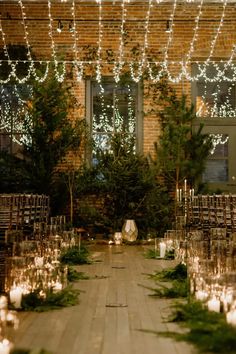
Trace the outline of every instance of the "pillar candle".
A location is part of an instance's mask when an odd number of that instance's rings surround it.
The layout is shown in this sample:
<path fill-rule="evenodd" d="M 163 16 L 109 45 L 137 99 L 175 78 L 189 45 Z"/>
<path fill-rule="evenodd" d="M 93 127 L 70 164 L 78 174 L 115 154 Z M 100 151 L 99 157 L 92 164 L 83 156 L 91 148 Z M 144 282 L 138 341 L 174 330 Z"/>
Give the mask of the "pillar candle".
<path fill-rule="evenodd" d="M 1 296 L 0 297 L 0 311 L 2 309 L 6 309 L 8 304 L 7 297 L 3 295 Z"/>
<path fill-rule="evenodd" d="M 215 298 L 210 299 L 207 303 L 208 309 L 209 311 L 220 312 L 220 300 L 219 300 L 214 297 Z"/>
<path fill-rule="evenodd" d="M 195 296 L 197 300 L 201 301 L 205 301 L 207 299 L 208 295 L 208 294 L 207 292 L 202 290 L 198 290 L 197 292 L 196 290 Z"/>
<path fill-rule="evenodd" d="M 226 319 L 227 323 L 232 324 L 230 325 L 236 326 L 236 309 L 234 309 L 230 311 L 226 314 Z"/>
<path fill-rule="evenodd" d="M 182 202 L 182 189 L 180 189 L 179 192 L 179 201 Z"/>
<path fill-rule="evenodd" d="M 58 281 L 56 281 L 53 285 L 53 292 L 58 292 L 62 290 L 62 283 Z"/>
<path fill-rule="evenodd" d="M 5 338 L 1 341 L 0 342 L 0 354 L 10 354 L 10 352 L 12 348 L 12 344 Z"/>
<path fill-rule="evenodd" d="M 19 308 L 21 307 L 22 293 L 22 289 L 19 287 L 15 287 L 10 290 L 10 301 L 14 306 L 15 308 Z"/>
<path fill-rule="evenodd" d="M 179 203 L 180 199 L 180 194 L 179 193 L 180 191 L 177 187 L 176 192 L 176 199 Z"/>
<path fill-rule="evenodd" d="M 184 183 L 184 191 L 186 194 L 187 188 L 187 180 L 185 178 Z"/>
<path fill-rule="evenodd" d="M 166 246 L 165 242 L 160 242 L 160 258 L 164 258 L 165 256 L 166 250 Z"/>

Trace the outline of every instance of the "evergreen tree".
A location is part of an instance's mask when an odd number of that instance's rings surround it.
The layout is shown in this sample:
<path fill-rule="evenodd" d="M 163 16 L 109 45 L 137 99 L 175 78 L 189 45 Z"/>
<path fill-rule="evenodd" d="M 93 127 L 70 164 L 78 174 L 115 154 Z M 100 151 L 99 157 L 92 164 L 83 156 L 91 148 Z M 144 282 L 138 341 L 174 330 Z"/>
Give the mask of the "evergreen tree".
<path fill-rule="evenodd" d="M 159 143 L 156 147 L 158 165 L 159 165 L 161 175 L 169 188 L 176 188 L 183 183 L 184 179 L 187 179 L 190 184 L 195 184 L 201 176 L 204 170 L 207 157 L 212 146 L 211 138 L 206 134 L 202 133 L 203 124 L 195 131 L 193 128 L 193 124 L 196 118 L 193 105 L 188 106 L 184 95 L 179 99 L 173 94 L 161 113 L 162 132 Z"/>
<path fill-rule="evenodd" d="M 85 135 L 85 131 L 84 120 L 73 122 L 68 117 L 71 106 L 71 98 L 69 88 L 58 82 L 52 74 L 43 85 L 34 81 L 32 98 L 29 102 L 29 112 L 28 119 L 25 123 L 25 131 L 29 138 L 26 143 L 24 152 L 26 159 L 31 179 L 32 190 L 36 192 L 51 195 L 55 194 L 56 190 L 56 185 L 58 174 L 58 164 L 62 162 L 65 158 L 67 153 L 72 150 L 78 150 Z"/>
<path fill-rule="evenodd" d="M 85 192 L 89 193 L 94 192 L 104 200 L 103 219 L 114 231 L 119 231 L 124 223 L 125 219 L 135 219 L 139 230 L 139 235 L 146 236 L 149 231 L 163 235 L 164 231 L 168 228 L 170 217 L 169 198 L 167 190 L 157 182 L 155 166 L 150 164 L 147 158 L 140 154 L 134 152 L 134 140 L 124 133 L 115 133 L 110 140 L 110 149 L 105 151 L 101 149 L 96 153 L 97 164 L 89 169 L 86 169 L 78 182 L 80 199 Z"/>

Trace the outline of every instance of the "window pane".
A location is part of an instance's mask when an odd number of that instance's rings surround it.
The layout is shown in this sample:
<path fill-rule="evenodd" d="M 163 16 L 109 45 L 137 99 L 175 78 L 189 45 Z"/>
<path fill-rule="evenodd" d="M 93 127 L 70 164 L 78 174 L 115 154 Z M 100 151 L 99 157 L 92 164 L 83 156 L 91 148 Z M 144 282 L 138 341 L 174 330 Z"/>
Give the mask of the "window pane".
<path fill-rule="evenodd" d="M 211 137 L 212 135 L 213 141 L 213 147 L 211 151 L 211 158 L 228 157 L 228 145 L 229 139 L 228 135 L 224 134 L 210 134 Z"/>
<path fill-rule="evenodd" d="M 228 161 L 226 160 L 208 160 L 207 162 L 205 171 L 203 175 L 203 182 L 217 183 L 218 182 L 227 182 L 228 180 Z"/>
<path fill-rule="evenodd" d="M 93 134 L 93 138 L 95 145 L 100 147 L 103 150 L 109 150 L 110 146 L 109 148 L 109 141 L 111 134 L 97 133 L 99 134 Z"/>
<path fill-rule="evenodd" d="M 115 132 L 121 132 L 130 133 L 133 137 L 136 133 L 136 108 L 137 84 L 132 82 L 120 83 L 116 83 L 113 81 L 106 81 L 101 84 L 94 82 L 92 84 L 92 100 L 93 98 L 92 106 L 93 114 L 92 129 L 95 145 L 106 149 L 111 134 Z"/>
<path fill-rule="evenodd" d="M 27 119 L 28 124 L 32 124 L 29 116 L 27 113 L 27 102 L 32 95 L 32 90 L 31 86 L 27 85 L 9 85 L 0 85 L 0 93 L 1 91 L 0 100 L 0 149 L 6 151 L 18 154 L 22 149 L 22 145 L 28 140 L 25 124 Z"/>
<path fill-rule="evenodd" d="M 195 64 L 194 68 L 194 72 L 195 76 L 199 75 L 199 79 L 196 83 L 196 112 L 199 117 L 235 117 L 236 113 L 236 91 L 234 83 L 227 80 L 219 76 L 219 71 L 224 71 L 224 77 L 228 77 L 231 78 L 233 74 L 231 67 L 224 68 L 222 63 L 214 64 L 209 65 L 205 68 L 204 75 L 199 68 Z M 204 76 L 208 78 L 208 80 L 204 79 Z M 212 82 L 208 81 L 212 79 Z"/>

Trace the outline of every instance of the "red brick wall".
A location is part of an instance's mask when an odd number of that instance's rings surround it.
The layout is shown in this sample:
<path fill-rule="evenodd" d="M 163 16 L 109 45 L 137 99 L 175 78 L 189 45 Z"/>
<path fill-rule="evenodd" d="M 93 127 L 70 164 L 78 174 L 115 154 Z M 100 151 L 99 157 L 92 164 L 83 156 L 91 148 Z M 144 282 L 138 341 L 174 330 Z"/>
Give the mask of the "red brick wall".
<path fill-rule="evenodd" d="M 35 2 L 23 1 L 27 22 L 29 43 L 38 59 L 51 59 L 51 43 L 49 35 L 48 5 L 47 1 Z M 168 59 L 178 61 L 185 57 L 189 50 L 200 2 L 196 4 L 177 3 L 174 19 L 173 38 L 168 53 Z M 80 58 L 87 58 L 85 46 L 89 45 L 97 48 L 98 37 L 99 33 L 98 26 L 99 7 L 95 1 L 76 1 L 75 12 L 78 36 L 78 46 Z M 154 0 L 150 15 L 147 55 L 158 60 L 163 60 L 166 44 L 169 36 L 166 32 L 166 21 L 170 18 L 173 8 L 173 3 L 159 3 Z M 69 60 L 73 60 L 73 38 L 68 30 L 69 22 L 72 18 L 71 1 L 64 3 L 52 0 L 51 13 L 53 20 L 53 35 L 57 57 Z M 148 1 L 132 1 L 124 4 L 127 10 L 126 17 L 125 30 L 127 35 L 124 51 L 125 59 L 129 60 L 134 59 L 131 49 L 138 45 L 142 48 L 144 42 L 145 26 L 145 20 L 148 7 Z M 213 4 L 204 4 L 200 18 L 198 36 L 193 54 L 193 60 L 205 60 L 209 54 L 209 48 L 219 25 L 223 7 L 223 3 Z M 121 20 L 121 1 L 102 1 L 102 12 L 103 33 L 102 42 L 102 58 L 106 57 L 106 50 L 112 49 L 116 58 L 118 57 Z M 5 39 L 8 44 L 25 44 L 22 22 L 21 10 L 18 1 L 1 1 L 0 10 L 2 17 L 2 25 L 5 35 Z M 232 3 L 227 5 L 222 28 L 213 53 L 213 59 L 228 59 L 236 39 L 235 23 L 236 19 L 236 6 Z M 153 143 L 158 140 L 160 129 L 159 123 L 155 114 L 144 114 L 144 153 L 153 152 Z M 76 119 L 85 117 L 85 88 L 84 83 L 79 83 L 74 79 L 73 90 L 77 101 L 71 117 Z M 183 92 L 190 96 L 191 84 L 184 79 L 180 84 L 173 85 L 179 94 Z M 144 113 L 149 111 L 152 102 L 147 96 L 144 100 Z M 58 18 L 62 21 L 64 27 L 61 35 L 56 31 Z M 172 75 L 177 74 L 181 67 L 171 66 Z M 104 65 L 103 74 L 108 74 L 111 67 Z M 91 73 L 91 65 L 87 65 L 87 74 Z M 4 46 L 0 35 L 0 47 Z"/>

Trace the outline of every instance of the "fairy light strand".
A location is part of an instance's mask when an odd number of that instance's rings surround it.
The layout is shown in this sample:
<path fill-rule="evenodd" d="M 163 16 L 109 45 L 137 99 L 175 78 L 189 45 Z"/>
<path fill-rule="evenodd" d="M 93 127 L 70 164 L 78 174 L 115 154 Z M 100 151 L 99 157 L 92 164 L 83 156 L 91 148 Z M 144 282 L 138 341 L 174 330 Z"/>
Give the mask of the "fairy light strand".
<path fill-rule="evenodd" d="M 97 4 L 98 3 L 99 8 L 99 12 L 98 31 L 98 46 L 97 53 L 96 72 L 96 79 L 98 83 L 101 83 L 101 75 L 102 77 L 101 70 L 101 61 L 102 43 L 103 33 L 102 14 L 102 0 L 96 0 Z"/>
<path fill-rule="evenodd" d="M 169 48 L 172 42 L 173 38 L 173 32 L 174 18 L 177 5 L 177 0 L 174 0 L 172 13 L 171 14 L 169 19 L 169 23 L 170 25 L 168 38 L 167 43 L 165 49 L 163 64 L 162 66 L 166 71 L 168 67 L 168 54 Z"/>
<path fill-rule="evenodd" d="M 59 82 L 63 82 L 64 78 L 65 78 L 66 70 L 65 62 L 62 63 L 62 71 L 61 75 L 58 69 L 59 63 L 57 60 L 55 46 L 53 35 L 53 19 L 51 13 L 51 0 L 48 0 L 48 8 L 49 26 L 49 32 L 48 32 L 51 42 L 51 47 L 52 53 L 51 53 L 54 63 L 54 68 L 55 76 L 58 81 Z"/>
<path fill-rule="evenodd" d="M 199 26 L 199 22 L 203 5 L 203 0 L 198 5 L 199 9 L 198 14 L 195 19 L 195 26 L 192 40 L 188 52 L 185 56 L 185 60 L 173 61 L 169 61 L 169 49 L 173 41 L 173 29 L 177 0 L 175 0 L 169 20 L 170 26 L 170 31 L 165 49 L 163 61 L 155 62 L 148 61 L 146 57 L 146 51 L 148 47 L 148 39 L 150 11 L 147 11 L 145 26 L 145 33 L 143 46 L 140 59 L 137 64 L 133 61 L 130 62 L 130 73 L 133 80 L 137 83 L 142 76 L 144 67 L 148 68 L 150 79 L 156 82 L 160 79 L 163 73 L 166 72 L 170 81 L 177 84 L 182 78 L 186 78 L 188 81 L 195 82 L 201 79 L 210 82 L 221 82 L 225 81 L 233 83 L 236 82 L 236 67 L 233 62 L 236 52 L 236 44 L 233 45 L 229 58 L 225 61 L 220 61 L 223 66 L 212 60 L 218 39 L 223 27 L 226 9 L 228 0 L 222 0 L 223 6 L 220 22 L 211 42 L 208 58 L 203 62 L 196 62 L 197 70 L 196 76 L 188 72 L 190 61 L 195 48 L 198 37 Z M 32 75 L 41 82 L 47 77 L 50 61 L 40 61 L 41 64 L 46 63 L 45 75 L 41 78 L 35 77 L 35 65 L 36 61 L 32 59 L 25 10 L 22 0 L 18 0 L 22 13 L 22 23 L 24 27 L 24 37 L 26 44 L 29 59 L 23 62 L 29 63 L 28 74 L 22 78 L 17 78 L 17 66 L 21 60 L 11 60 L 8 55 L 4 32 L 0 24 L 0 30 L 3 41 L 3 48 L 10 70 L 7 78 L 0 80 L 0 84 L 9 82 L 11 78 L 15 78 L 17 82 L 22 83 L 26 82 Z M 74 66 L 78 69 L 76 78 L 80 81 L 82 77 L 83 66 L 87 61 L 79 61 L 78 52 L 77 34 L 75 16 L 75 0 L 72 0 L 73 34 L 74 40 L 73 47 L 74 59 L 72 62 L 68 61 L 58 61 L 56 53 L 53 35 L 53 19 L 51 13 L 51 0 L 48 0 L 49 24 L 49 36 L 51 40 L 51 55 L 54 66 L 55 75 L 57 80 L 62 82 L 65 77 L 66 67 L 67 63 Z M 113 73 L 114 79 L 118 82 L 120 77 L 120 73 L 124 64 L 129 62 L 124 57 L 124 27 L 126 19 L 126 9 L 125 4 L 128 0 L 122 0 L 122 19 L 120 27 L 119 54 L 118 61 L 114 63 Z M 102 60 L 102 41 L 103 37 L 102 4 L 102 0 L 95 0 L 99 7 L 99 34 L 96 67 L 96 77 L 97 81 L 101 81 L 101 66 L 105 61 Z M 172 66 L 178 65 L 181 67 L 179 75 L 172 76 L 171 70 Z M 213 77 L 209 76 L 207 66 L 212 66 L 217 74 Z M 152 64 L 160 69 L 157 75 L 152 74 Z M 138 67 L 135 75 L 133 70 L 135 65 Z M 156 0 L 157 6 L 164 0 Z M 4 65 L 2 59 L 0 65 Z M 149 0 L 151 6 L 153 1 Z M 193 3 L 195 1 L 185 1 Z M 89 65 L 93 65 L 92 61 Z"/>
<path fill-rule="evenodd" d="M 7 47 L 5 38 L 5 34 L 3 30 L 2 25 L 1 16 L 0 18 L 0 30 L 2 38 L 3 43 L 3 47 L 4 55 L 6 56 L 8 65 L 11 66 L 11 71 L 8 76 L 4 81 L 4 79 L 0 79 L 0 83 L 3 84 L 5 84 L 9 82 L 12 76 L 14 76 L 15 70 L 15 66 L 12 62 L 9 55 Z M 3 61 L 0 61 L 1 65 L 2 65 Z"/>
<path fill-rule="evenodd" d="M 151 11 L 152 5 L 152 0 L 149 0 L 147 13 L 146 16 L 145 23 L 145 27 L 144 42 L 141 54 L 141 59 L 137 69 L 137 74 L 134 73 L 134 66 L 132 62 L 131 61 L 130 67 L 130 71 L 132 79 L 137 83 L 138 82 L 139 82 L 142 76 L 146 60 L 146 51 L 148 47 L 148 42 L 149 24 Z"/>
<path fill-rule="evenodd" d="M 121 6 L 122 10 L 122 16 L 120 28 L 120 35 L 119 42 L 120 40 L 119 47 L 119 51 L 118 62 L 114 64 L 113 73 L 115 82 L 118 83 L 120 79 L 120 74 L 124 64 L 124 40 L 125 30 L 124 28 L 127 14 L 127 10 L 124 3 L 128 1 L 122 0 Z"/>
<path fill-rule="evenodd" d="M 182 64 L 184 64 L 182 68 L 183 72 L 183 76 L 187 77 L 187 72 L 189 63 L 191 59 L 193 53 L 195 49 L 195 45 L 197 41 L 198 37 L 199 25 L 200 18 L 202 14 L 202 9 L 204 1 L 205 0 L 201 0 L 200 4 L 198 6 L 199 10 L 197 15 L 195 19 L 195 27 L 193 33 L 193 37 L 190 44 L 189 50 L 185 58 L 185 62 Z"/>
<path fill-rule="evenodd" d="M 28 73 L 28 75 L 22 80 L 18 80 L 20 79 L 16 80 L 21 83 L 28 81 L 30 73 L 31 74 L 32 72 L 32 74 L 36 80 L 37 81 L 41 83 L 45 81 L 47 77 L 48 73 L 49 66 L 48 62 L 46 65 L 45 74 L 40 77 L 37 75 L 31 53 L 31 48 L 28 37 L 29 37 L 28 27 L 26 22 L 27 18 L 26 20 L 25 6 L 23 4 L 22 0 L 18 0 L 18 4 L 20 5 L 22 18 L 22 23 L 24 30 L 24 37 L 26 45 L 27 51 L 27 56 L 30 63 L 30 67 Z"/>
<path fill-rule="evenodd" d="M 78 34 L 76 22 L 75 9 L 75 0 L 72 0 L 71 13 L 72 13 L 73 21 L 73 28 L 71 29 L 71 33 L 72 37 L 74 40 L 73 46 L 74 60 L 75 58 L 74 62 L 76 73 L 76 77 L 77 81 L 81 82 L 83 75 L 83 63 L 80 61 L 78 61 Z"/>

